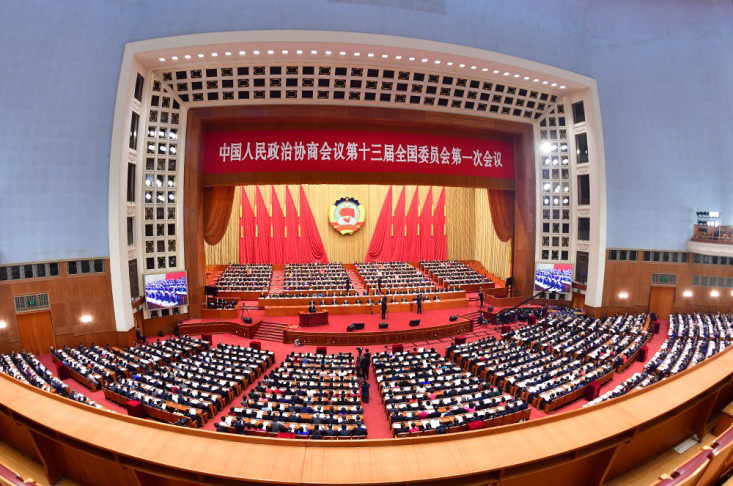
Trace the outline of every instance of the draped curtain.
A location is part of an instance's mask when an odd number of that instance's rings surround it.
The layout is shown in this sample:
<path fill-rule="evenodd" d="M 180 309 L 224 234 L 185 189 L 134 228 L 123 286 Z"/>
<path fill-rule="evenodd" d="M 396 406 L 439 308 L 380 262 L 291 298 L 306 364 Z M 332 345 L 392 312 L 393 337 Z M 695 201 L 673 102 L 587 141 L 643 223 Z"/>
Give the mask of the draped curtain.
<path fill-rule="evenodd" d="M 418 222 L 419 186 L 418 188 L 417 186 L 408 210 L 405 223 L 406 231 L 406 236 L 405 241 L 406 247 L 405 256 L 405 260 L 411 262 L 417 262 L 421 260 L 421 247 L 419 239 Z"/>
<path fill-rule="evenodd" d="M 434 230 L 433 234 L 434 246 L 434 258 L 438 260 L 447 260 L 447 240 L 445 228 L 446 223 L 445 212 L 446 199 L 445 192 L 445 188 L 443 188 L 437 202 L 433 218 L 433 222 Z"/>
<path fill-rule="evenodd" d="M 235 190 L 235 186 L 204 187 L 203 196 L 204 226 L 204 241 L 210 245 L 214 245 L 220 242 L 225 235 L 229 222 L 233 205 Z"/>
<path fill-rule="evenodd" d="M 301 254 L 300 248 L 299 225 L 299 219 L 295 204 L 290 189 L 286 185 L 286 213 L 285 220 L 286 232 L 284 254 L 285 263 L 301 263 L 304 261 Z"/>
<path fill-rule="evenodd" d="M 393 248 L 390 260 L 395 261 L 404 261 L 406 258 L 406 250 L 407 252 L 405 233 L 405 188 L 403 187 L 397 202 L 394 212 L 392 230 L 392 241 Z"/>
<path fill-rule="evenodd" d="M 256 212 L 256 224 L 257 232 L 255 240 L 255 263 L 271 263 L 270 256 L 271 222 L 270 216 L 267 210 L 265 202 L 260 190 L 259 186 L 256 187 L 256 200 L 255 204 Z"/>
<path fill-rule="evenodd" d="M 392 187 L 390 186 L 378 218 L 365 259 L 366 262 L 386 261 L 390 259 L 391 253 L 392 203 Z"/>
<path fill-rule="evenodd" d="M 285 218 L 276 193 L 274 186 L 271 187 L 271 213 L 272 237 L 270 241 L 270 253 L 271 263 L 276 264 L 288 263 L 284 261 L 285 231 Z"/>
<path fill-rule="evenodd" d="M 420 215 L 419 225 L 420 235 L 420 260 L 430 260 L 434 259 L 434 246 L 432 232 L 432 213 L 433 209 L 432 194 L 432 187 L 430 187 Z"/>
<path fill-rule="evenodd" d="M 303 187 L 301 184 L 300 189 L 300 214 L 301 236 L 301 251 L 305 262 L 310 262 L 327 263 L 328 259 L 326 255 L 324 246 Z"/>
<path fill-rule="evenodd" d="M 254 247 L 255 237 L 255 218 L 253 210 L 243 186 L 241 192 L 240 234 L 240 263 L 255 263 Z"/>
<path fill-rule="evenodd" d="M 499 239 L 503 242 L 507 242 L 512 238 L 514 230 L 514 193 L 511 191 L 489 189 L 488 194 L 491 217 L 495 231 Z"/>

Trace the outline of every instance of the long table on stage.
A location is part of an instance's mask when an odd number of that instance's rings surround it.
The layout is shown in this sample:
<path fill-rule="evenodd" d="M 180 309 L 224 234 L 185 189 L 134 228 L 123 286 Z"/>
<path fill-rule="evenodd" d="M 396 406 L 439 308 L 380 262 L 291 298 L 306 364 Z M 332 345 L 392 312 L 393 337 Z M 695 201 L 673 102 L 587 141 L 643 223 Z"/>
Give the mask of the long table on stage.
<path fill-rule="evenodd" d="M 329 312 L 334 315 L 373 314 L 377 314 L 381 311 L 381 307 L 379 303 L 370 304 L 337 305 L 335 306 L 329 305 L 316 305 L 317 309 Z M 441 309 L 463 308 L 468 306 L 468 301 L 464 296 L 463 298 L 426 302 L 422 305 L 425 311 Z M 265 311 L 265 315 L 269 317 L 284 316 L 293 316 L 298 314 L 307 310 L 308 304 L 303 305 L 266 307 Z M 388 304 L 388 312 L 416 312 L 418 305 L 414 302 L 397 302 Z"/>
<path fill-rule="evenodd" d="M 299 312 L 299 327 L 310 327 L 324 325 L 328 324 L 328 311 L 322 311 L 318 312 Z"/>

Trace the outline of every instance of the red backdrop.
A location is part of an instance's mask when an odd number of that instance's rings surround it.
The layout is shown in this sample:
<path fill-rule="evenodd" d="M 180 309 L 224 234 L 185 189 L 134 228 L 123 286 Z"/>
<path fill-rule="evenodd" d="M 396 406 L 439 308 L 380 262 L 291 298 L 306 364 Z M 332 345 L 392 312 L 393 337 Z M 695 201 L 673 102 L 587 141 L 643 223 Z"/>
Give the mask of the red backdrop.
<path fill-rule="evenodd" d="M 441 136 L 406 133 L 308 130 L 245 130 L 241 131 L 206 132 L 204 144 L 204 174 L 247 172 L 286 172 L 290 171 L 307 172 L 369 172 L 414 173 L 473 176 L 512 179 L 514 175 L 514 157 L 512 144 L 508 142 L 453 136 Z"/>

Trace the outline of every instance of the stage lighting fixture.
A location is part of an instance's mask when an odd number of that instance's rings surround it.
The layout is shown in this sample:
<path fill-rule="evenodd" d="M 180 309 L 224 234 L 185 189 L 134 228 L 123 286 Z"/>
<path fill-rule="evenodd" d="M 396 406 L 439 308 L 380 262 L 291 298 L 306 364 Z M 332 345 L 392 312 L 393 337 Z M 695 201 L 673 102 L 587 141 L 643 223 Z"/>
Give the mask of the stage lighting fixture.
<path fill-rule="evenodd" d="M 692 297 L 693 294 L 691 290 L 685 290 L 683 293 L 683 297 Z"/>
<path fill-rule="evenodd" d="M 0 329 L 5 329 L 7 326 L 7 322 L 4 320 L 0 320 Z"/>
<path fill-rule="evenodd" d="M 85 314 L 81 316 L 80 321 L 85 324 L 93 322 L 92 321 L 92 316 L 88 314 Z"/>
<path fill-rule="evenodd" d="M 717 298 L 718 296 L 719 298 L 720 292 L 716 289 L 715 289 L 710 292 L 711 297 Z"/>
<path fill-rule="evenodd" d="M 629 295 L 627 292 L 623 291 L 621 293 L 620 291 L 618 295 L 620 299 L 626 299 L 630 296 Z"/>

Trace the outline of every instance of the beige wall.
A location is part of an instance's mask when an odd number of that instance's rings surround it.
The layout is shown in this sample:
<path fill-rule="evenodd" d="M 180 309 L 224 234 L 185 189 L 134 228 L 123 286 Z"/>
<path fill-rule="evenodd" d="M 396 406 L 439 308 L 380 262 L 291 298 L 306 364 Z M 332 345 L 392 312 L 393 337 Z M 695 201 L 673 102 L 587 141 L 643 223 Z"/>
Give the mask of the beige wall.
<path fill-rule="evenodd" d="M 325 185 L 303 185 L 329 260 L 333 262 L 352 263 L 364 260 L 389 185 Z M 491 221 L 486 188 L 472 188 L 446 187 L 446 205 L 448 258 L 453 259 L 477 259 L 489 270 L 501 277 L 509 276 L 510 260 L 510 243 L 501 243 L 496 237 Z M 227 232 L 221 242 L 216 245 L 205 245 L 206 264 L 224 264 L 239 261 L 239 227 L 241 188 L 236 187 L 234 205 Z M 367 213 L 363 228 L 352 235 L 342 235 L 331 228 L 328 219 L 328 212 L 334 201 L 345 196 L 357 198 Z M 433 208 L 443 187 L 405 186 L 406 211 L 415 192 L 419 190 L 419 212 L 423 207 L 428 191 L 433 190 Z M 276 185 L 275 189 L 281 208 L 285 209 L 285 185 Z M 259 187 L 267 206 L 271 208 L 271 186 L 266 185 Z M 245 191 L 254 207 L 256 185 L 244 186 Z M 290 188 L 296 207 L 299 207 L 299 187 L 291 184 Z M 403 186 L 393 186 L 393 210 L 396 205 Z"/>

